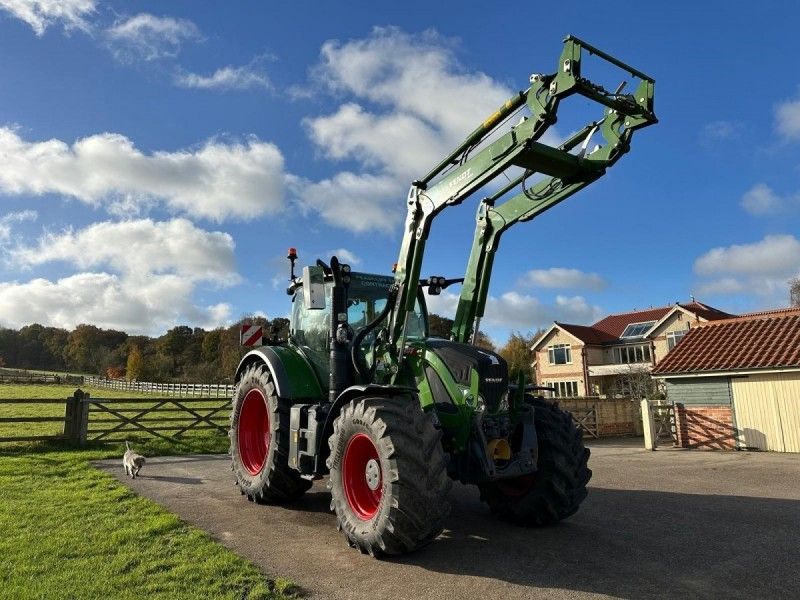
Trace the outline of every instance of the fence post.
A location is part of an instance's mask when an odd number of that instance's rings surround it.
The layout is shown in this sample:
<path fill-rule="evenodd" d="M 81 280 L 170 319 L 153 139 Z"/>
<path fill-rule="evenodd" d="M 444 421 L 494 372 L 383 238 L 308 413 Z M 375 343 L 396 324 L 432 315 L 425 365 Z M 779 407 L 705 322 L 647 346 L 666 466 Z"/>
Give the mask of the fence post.
<path fill-rule="evenodd" d="M 79 420 L 78 441 L 80 446 L 85 446 L 87 441 L 89 413 L 89 402 L 90 394 L 81 392 L 81 397 L 79 401 L 80 410 L 79 415 Z"/>
<path fill-rule="evenodd" d="M 645 449 L 651 450 L 655 450 L 657 445 L 655 423 L 652 411 L 648 399 L 641 399 L 641 408 L 644 433 L 644 443 Z"/>
<path fill-rule="evenodd" d="M 64 425 L 63 434 L 64 438 L 70 442 L 74 443 L 78 442 L 76 429 L 77 417 L 79 410 L 79 400 L 76 393 L 66 399 Z"/>

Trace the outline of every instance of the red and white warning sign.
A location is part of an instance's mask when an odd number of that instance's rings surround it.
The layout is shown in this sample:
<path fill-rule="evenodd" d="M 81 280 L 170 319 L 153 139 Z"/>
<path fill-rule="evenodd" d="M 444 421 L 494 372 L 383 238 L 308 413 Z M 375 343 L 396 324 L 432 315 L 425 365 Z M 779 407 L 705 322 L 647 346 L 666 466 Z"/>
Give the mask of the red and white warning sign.
<path fill-rule="evenodd" d="M 248 325 L 246 324 L 241 326 L 240 339 L 241 346 L 253 347 L 251 346 L 261 346 L 263 343 L 263 336 L 262 327 L 257 325 Z"/>

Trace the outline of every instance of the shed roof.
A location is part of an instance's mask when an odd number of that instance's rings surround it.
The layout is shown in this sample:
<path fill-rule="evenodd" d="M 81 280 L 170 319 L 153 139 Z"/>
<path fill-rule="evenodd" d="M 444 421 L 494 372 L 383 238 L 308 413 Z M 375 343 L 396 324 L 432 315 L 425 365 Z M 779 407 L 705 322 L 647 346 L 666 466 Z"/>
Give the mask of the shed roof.
<path fill-rule="evenodd" d="M 653 371 L 653 375 L 681 374 L 775 368 L 800 367 L 800 310 L 748 316 L 722 320 L 691 329 L 680 342 L 658 365 Z"/>

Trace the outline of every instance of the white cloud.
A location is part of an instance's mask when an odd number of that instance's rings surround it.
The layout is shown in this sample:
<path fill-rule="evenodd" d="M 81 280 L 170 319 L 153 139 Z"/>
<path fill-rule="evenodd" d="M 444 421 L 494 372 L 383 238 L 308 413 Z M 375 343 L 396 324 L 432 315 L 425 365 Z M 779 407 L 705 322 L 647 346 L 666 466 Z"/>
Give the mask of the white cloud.
<path fill-rule="evenodd" d="M 62 25 L 66 31 L 75 30 L 90 31 L 91 25 L 86 19 L 96 11 L 95 0 L 0 0 L 0 10 L 4 10 L 31 26 L 37 36 L 42 36 L 48 27 L 58 24 Z"/>
<path fill-rule="evenodd" d="M 797 271 L 800 266 L 800 242 L 793 235 L 768 235 L 763 240 L 749 244 L 734 245 L 715 248 L 695 260 L 694 269 L 697 274 L 706 276 L 726 273 L 748 275 L 764 275 L 787 276 Z"/>
<path fill-rule="evenodd" d="M 206 307 L 195 306 L 191 301 L 192 283 L 174 275 L 151 276 L 147 281 L 132 281 L 107 273 L 79 273 L 53 281 L 39 278 L 26 282 L 0 282 L 0 326 L 17 328 L 34 322 L 71 329 L 81 323 L 91 323 L 100 327 L 123 330 L 133 334 L 159 335 L 178 321 L 204 327 L 213 327 L 230 321 L 231 307 L 225 303 Z"/>
<path fill-rule="evenodd" d="M 379 231 L 387 233 L 396 232 L 402 217 L 403 203 L 399 202 L 397 183 L 391 177 L 367 174 L 359 175 L 348 172 L 341 172 L 329 179 L 315 182 L 294 178 L 289 182 L 297 199 L 300 210 L 306 213 L 316 213 L 330 224 L 359 233 L 371 231 Z"/>
<path fill-rule="evenodd" d="M 177 73 L 174 79 L 175 84 L 181 87 L 197 89 L 240 90 L 255 89 L 259 88 L 267 90 L 273 88 L 266 74 L 250 65 L 238 66 L 240 67 L 228 66 L 218 69 L 209 75 L 201 75 L 196 73 L 186 72 Z"/>
<path fill-rule="evenodd" d="M 759 297 L 761 306 L 779 306 L 786 305 L 788 294 L 788 279 L 800 273 L 800 241 L 792 235 L 768 235 L 762 240 L 754 243 L 715 248 L 695 260 L 694 269 L 698 275 L 713 278 L 699 284 L 696 288 L 697 293 L 707 295 L 719 295 L 742 294 Z"/>
<path fill-rule="evenodd" d="M 753 215 L 758 216 L 771 215 L 778 214 L 798 204 L 798 196 L 781 196 L 777 194 L 767 184 L 759 183 L 754 186 L 743 195 L 740 204 L 744 210 Z"/>
<path fill-rule="evenodd" d="M 247 219 L 280 211 L 283 206 L 284 186 L 283 157 L 275 145 L 252 138 L 240 143 L 226 143 L 211 139 L 197 149 L 145 154 L 123 135 L 105 132 L 80 139 L 71 145 L 59 140 L 32 142 L 24 140 L 12 128 L 0 127 L 0 194 L 59 194 L 77 199 L 94 206 L 104 205 L 116 213 L 138 214 L 159 200 L 172 211 L 219 222 L 228 218 Z"/>
<path fill-rule="evenodd" d="M 712 295 L 724 295 L 744 293 L 748 291 L 744 283 L 733 277 L 725 277 L 716 279 L 700 284 L 696 289 L 696 293 L 703 296 Z"/>
<path fill-rule="evenodd" d="M 778 133 L 787 140 L 793 140 L 800 139 L 800 100 L 794 100 L 790 101 L 786 101 L 778 105 L 775 110 L 775 123 Z"/>
<path fill-rule="evenodd" d="M 361 258 L 351 251 L 345 248 L 339 248 L 334 250 L 329 250 L 322 255 L 325 256 L 336 256 L 340 261 L 351 265 L 352 266 L 358 265 L 362 262 Z"/>
<path fill-rule="evenodd" d="M 321 49 L 321 63 L 315 71 L 317 81 L 337 92 L 349 94 L 382 107 L 382 113 L 370 112 L 357 103 L 346 103 L 331 115 L 307 119 L 305 123 L 313 140 L 329 156 L 336 158 L 354 157 L 369 165 L 380 165 L 405 182 L 430 168 L 511 95 L 511 90 L 482 73 L 467 73 L 452 52 L 452 43 L 432 31 L 413 36 L 394 28 L 375 28 L 368 38 L 344 43 L 333 41 L 326 42 Z"/>
<path fill-rule="evenodd" d="M 8 213 L 0 218 L 0 244 L 10 239 L 12 230 L 12 224 L 19 222 L 36 220 L 38 216 L 38 212 L 31 210 L 20 211 Z"/>
<path fill-rule="evenodd" d="M 527 272 L 520 280 L 520 284 L 523 285 L 557 289 L 584 289 L 600 290 L 606 287 L 607 283 L 601 276 L 596 273 L 589 273 L 571 268 L 561 268 L 556 267 L 544 270 L 532 270 Z"/>
<path fill-rule="evenodd" d="M 176 56 L 184 42 L 200 40 L 202 36 L 196 25 L 191 20 L 168 17 L 159 17 L 145 12 L 119 21 L 106 30 L 106 36 L 114 56 L 119 60 L 125 62 L 130 62 L 138 59 L 146 61 L 151 61 L 163 58 Z"/>
<path fill-rule="evenodd" d="M 515 330 L 526 331 L 551 325 L 554 320 L 581 324 L 594 322 L 600 318 L 602 311 L 598 306 L 589 304 L 583 296 L 557 296 L 554 303 L 546 303 L 533 296 L 511 291 L 498 296 L 490 296 L 487 300 L 485 315 L 481 325 L 504 329 L 508 332 Z M 446 291 L 438 296 L 427 296 L 426 298 L 430 312 L 450 317 L 454 316 L 458 301 L 458 294 Z"/>
<path fill-rule="evenodd" d="M 157 334 L 179 322 L 208 327 L 224 324 L 231 318 L 231 306 L 225 303 L 199 307 L 193 299 L 198 285 L 229 286 L 241 281 L 235 267 L 233 239 L 227 233 L 206 231 L 181 218 L 165 222 L 147 220 L 96 223 L 81 230 L 44 235 L 37 245 L 12 249 L 9 257 L 21 268 L 64 262 L 83 271 L 52 281 L 40 277 L 24 282 L 0 282 L 0 325 L 14 327 L 34 322 L 70 328 L 85 322 L 135 333 Z"/>
<path fill-rule="evenodd" d="M 10 252 L 11 259 L 19 266 L 33 266 L 58 261 L 65 261 L 79 268 L 108 267 L 129 277 L 144 279 L 154 274 L 175 274 L 190 282 L 207 281 L 229 286 L 239 281 L 234 259 L 234 241 L 229 234 L 222 232 L 211 232 L 198 228 L 186 219 L 175 219 L 163 222 L 144 219 L 132 221 L 95 223 L 81 230 L 45 234 L 36 246 L 18 247 Z"/>
<path fill-rule="evenodd" d="M 375 28 L 367 38 L 345 42 L 329 41 L 322 46 L 320 63 L 313 71 L 315 86 L 329 89 L 334 95 L 348 97 L 332 113 L 305 119 L 303 123 L 311 140 L 325 157 L 336 160 L 356 160 L 363 172 L 343 172 L 317 183 L 297 179 L 294 188 L 301 203 L 320 212 L 329 223 L 356 231 L 395 230 L 403 217 L 403 199 L 410 181 L 425 173 L 512 94 L 508 87 L 479 72 L 467 72 L 455 57 L 452 42 L 433 32 L 411 35 L 394 28 Z"/>

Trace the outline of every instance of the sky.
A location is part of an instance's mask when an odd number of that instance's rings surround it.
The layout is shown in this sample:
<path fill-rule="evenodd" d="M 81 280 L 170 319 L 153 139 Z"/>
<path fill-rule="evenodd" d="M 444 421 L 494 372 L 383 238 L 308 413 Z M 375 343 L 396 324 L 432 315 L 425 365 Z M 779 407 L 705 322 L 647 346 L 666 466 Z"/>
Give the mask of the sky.
<path fill-rule="evenodd" d="M 82 322 L 156 336 L 179 323 L 209 328 L 234 322 L 244 315 L 286 316 L 289 312 L 287 247 L 297 247 L 301 266 L 335 254 L 358 270 L 388 274 L 399 252 L 408 183 L 424 174 L 513 93 L 526 88 L 530 74 L 554 72 L 565 34 L 574 34 L 655 77 L 656 125 L 635 134 L 631 150 L 602 179 L 540 217 L 509 230 L 495 260 L 484 328 L 496 342 L 558 321 L 588 324 L 607 314 L 696 299 L 735 313 L 787 305 L 789 279 L 800 272 L 800 71 L 794 66 L 800 47 L 796 29 L 800 8 L 793 2 L 682 2 L 640 4 L 632 11 L 626 2 L 566 3 L 545 12 L 530 2 L 479 3 L 461 2 L 117 2 L 98 0 L 0 0 L 0 326 L 16 328 L 33 322 L 70 328 Z M 422 274 L 458 277 L 465 271 L 480 193 L 435 220 Z M 565 100 L 550 139 L 562 138 L 601 114 L 588 100 Z M 429 300 L 432 311 L 453 316 L 458 287 Z M 626 76 L 596 67 L 611 89 Z"/>

